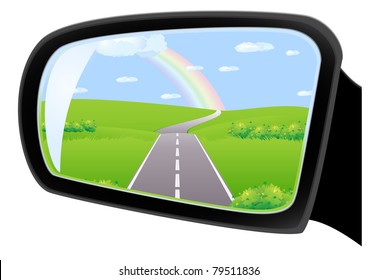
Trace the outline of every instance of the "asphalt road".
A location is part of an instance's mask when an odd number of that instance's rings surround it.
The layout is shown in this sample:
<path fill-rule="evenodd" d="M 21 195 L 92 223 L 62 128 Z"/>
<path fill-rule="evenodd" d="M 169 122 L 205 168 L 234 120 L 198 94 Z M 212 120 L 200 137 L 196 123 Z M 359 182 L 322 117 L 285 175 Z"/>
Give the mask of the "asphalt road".
<path fill-rule="evenodd" d="M 220 205 L 229 205 L 232 201 L 232 195 L 196 136 L 196 135 L 186 133 L 189 128 L 214 118 L 220 115 L 220 110 L 206 117 L 183 123 L 157 130 L 160 134 L 153 146 L 128 187 L 130 189 L 134 189 L 155 194 L 159 194 L 172 197 Z"/>
<path fill-rule="evenodd" d="M 181 123 L 171 126 L 163 128 L 159 130 L 157 130 L 157 132 L 162 133 L 187 133 L 188 130 L 192 127 L 218 117 L 221 113 L 221 111 L 217 110 L 216 112 L 208 116 L 186 122 Z"/>

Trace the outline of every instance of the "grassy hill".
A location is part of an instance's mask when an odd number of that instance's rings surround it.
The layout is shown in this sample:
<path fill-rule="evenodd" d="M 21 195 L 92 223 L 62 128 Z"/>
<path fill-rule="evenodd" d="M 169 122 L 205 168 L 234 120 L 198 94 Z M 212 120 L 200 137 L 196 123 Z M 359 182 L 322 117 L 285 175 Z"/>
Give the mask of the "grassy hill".
<path fill-rule="evenodd" d="M 67 118 L 67 121 L 86 119 L 94 119 L 99 127 L 111 127 L 116 128 L 141 130 L 151 132 L 170 125 L 202 117 L 211 114 L 214 110 L 199 109 L 179 106 L 165 105 L 145 103 L 116 101 L 98 100 L 72 100 L 70 106 Z"/>
<path fill-rule="evenodd" d="M 214 110 L 208 110 L 166 105 L 116 101 L 94 100 L 72 100 L 69 109 L 66 122 L 77 122 L 88 120 L 94 121 L 97 127 L 95 132 L 65 132 L 63 138 L 61 164 L 61 175 L 74 179 L 85 180 L 115 187 L 126 188 L 158 136 L 155 130 L 178 123 L 198 118 L 211 114 Z M 51 170 L 55 170 L 51 166 L 44 132 L 42 132 L 42 147 Z M 40 123 L 44 123 L 43 113 Z M 42 113 L 44 110 L 44 103 L 42 103 Z"/>

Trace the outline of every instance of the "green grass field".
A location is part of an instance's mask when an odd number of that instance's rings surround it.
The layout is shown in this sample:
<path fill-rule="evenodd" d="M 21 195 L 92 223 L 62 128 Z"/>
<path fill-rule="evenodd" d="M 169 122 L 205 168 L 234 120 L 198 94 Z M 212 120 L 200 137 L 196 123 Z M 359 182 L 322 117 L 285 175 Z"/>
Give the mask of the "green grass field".
<path fill-rule="evenodd" d="M 286 133 L 291 126 L 302 129 L 305 125 L 309 109 L 300 107 L 269 107 L 244 110 L 224 111 L 219 117 L 190 129 L 189 133 L 196 134 L 235 198 L 231 207 L 267 212 L 284 208 L 292 201 L 297 183 L 301 162 L 301 156 L 304 142 L 296 138 L 282 137 L 260 138 L 256 137 L 256 133 L 245 134 L 245 129 L 267 131 L 275 127 L 286 128 L 279 133 Z M 155 131 L 161 128 L 209 115 L 215 111 L 174 106 L 130 102 L 95 100 L 72 100 L 66 122 L 72 124 L 87 120 L 94 121 L 96 125 L 95 132 L 84 131 L 80 132 L 65 132 L 63 136 L 61 167 L 60 174 L 53 167 L 48 152 L 45 133 L 42 132 L 42 146 L 46 161 L 52 171 L 68 178 L 76 179 L 114 188 L 125 189 L 133 177 L 158 136 Z M 44 122 L 43 113 L 40 122 Z M 44 108 L 42 103 L 42 113 Z"/>
<path fill-rule="evenodd" d="M 258 126 L 268 125 L 273 126 L 280 126 L 284 125 L 288 126 L 299 121 L 305 124 L 308 112 L 308 108 L 296 107 L 271 107 L 267 108 L 263 108 L 243 110 L 225 111 L 217 118 L 197 126 L 188 131 L 197 135 L 209 155 L 229 188 L 235 197 L 239 196 L 242 192 L 251 187 L 260 186 L 265 182 L 271 183 L 279 187 L 282 191 L 294 193 L 300 166 L 300 161 L 304 141 L 293 141 L 273 139 L 269 140 L 249 139 L 250 138 L 242 139 L 231 136 L 228 132 L 233 123 L 247 123 L 251 122 Z"/>
<path fill-rule="evenodd" d="M 114 101 L 92 100 L 72 100 L 67 117 L 66 122 L 78 122 L 82 120 L 92 120 L 96 122 L 97 128 L 95 132 L 65 132 L 63 137 L 61 167 L 60 174 L 70 178 L 95 182 L 103 182 L 114 187 L 126 187 L 131 180 L 158 136 L 155 130 L 178 123 L 202 117 L 211 114 L 213 110 L 196 109 L 176 106 Z M 42 131 L 42 146 L 46 161 L 52 171 L 57 173 L 51 162 L 44 133 Z M 44 119 L 42 114 L 40 122 L 44 123 Z M 40 111 L 45 111 L 43 103 Z"/>

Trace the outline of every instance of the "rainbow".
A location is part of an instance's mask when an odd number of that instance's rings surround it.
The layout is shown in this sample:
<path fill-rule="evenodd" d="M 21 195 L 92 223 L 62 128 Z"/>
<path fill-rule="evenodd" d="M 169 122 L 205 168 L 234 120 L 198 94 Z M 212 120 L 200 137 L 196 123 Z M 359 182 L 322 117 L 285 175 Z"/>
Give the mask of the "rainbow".
<path fill-rule="evenodd" d="M 187 69 L 188 66 L 192 66 L 194 65 L 172 49 L 166 49 L 160 52 L 155 56 L 145 58 L 155 66 L 173 82 L 184 99 L 189 106 L 193 107 L 211 109 L 224 110 L 224 106 L 219 96 L 213 86 L 199 70 L 195 70 L 191 71 Z"/>

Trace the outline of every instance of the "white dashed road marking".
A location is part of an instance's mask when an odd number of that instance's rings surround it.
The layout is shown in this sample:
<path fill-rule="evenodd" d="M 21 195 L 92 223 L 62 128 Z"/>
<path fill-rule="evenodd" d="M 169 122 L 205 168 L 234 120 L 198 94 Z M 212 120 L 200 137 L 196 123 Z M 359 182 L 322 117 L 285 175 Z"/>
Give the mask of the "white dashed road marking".
<path fill-rule="evenodd" d="M 175 192 L 175 198 L 180 198 L 180 189 L 176 189 Z"/>
<path fill-rule="evenodd" d="M 156 141 L 139 168 L 128 187 L 154 194 L 160 194 L 180 199 L 184 199 L 228 206 L 233 199 L 232 194 L 226 185 L 201 143 L 195 135 L 191 135 L 187 133 L 188 129 L 193 126 L 205 122 L 218 116 L 222 113 L 219 110 L 214 113 L 206 117 L 168 127 L 158 130 L 160 134 Z M 185 192 L 181 196 L 181 189 Z"/>
<path fill-rule="evenodd" d="M 176 173 L 175 176 L 175 187 L 179 188 L 180 186 L 180 174 Z"/>
<path fill-rule="evenodd" d="M 175 175 L 175 188 L 176 186 L 175 193 L 175 198 L 180 198 L 180 175 L 181 174 L 177 173 Z M 180 169 L 179 159 L 176 159 L 175 164 L 175 171 L 179 171 Z M 176 147 L 176 157 L 179 157 L 179 149 L 180 148 Z M 179 139 L 177 138 L 176 138 L 176 144 L 178 147 L 179 143 Z M 179 133 L 176 133 L 176 137 L 180 136 L 179 135 Z"/>

